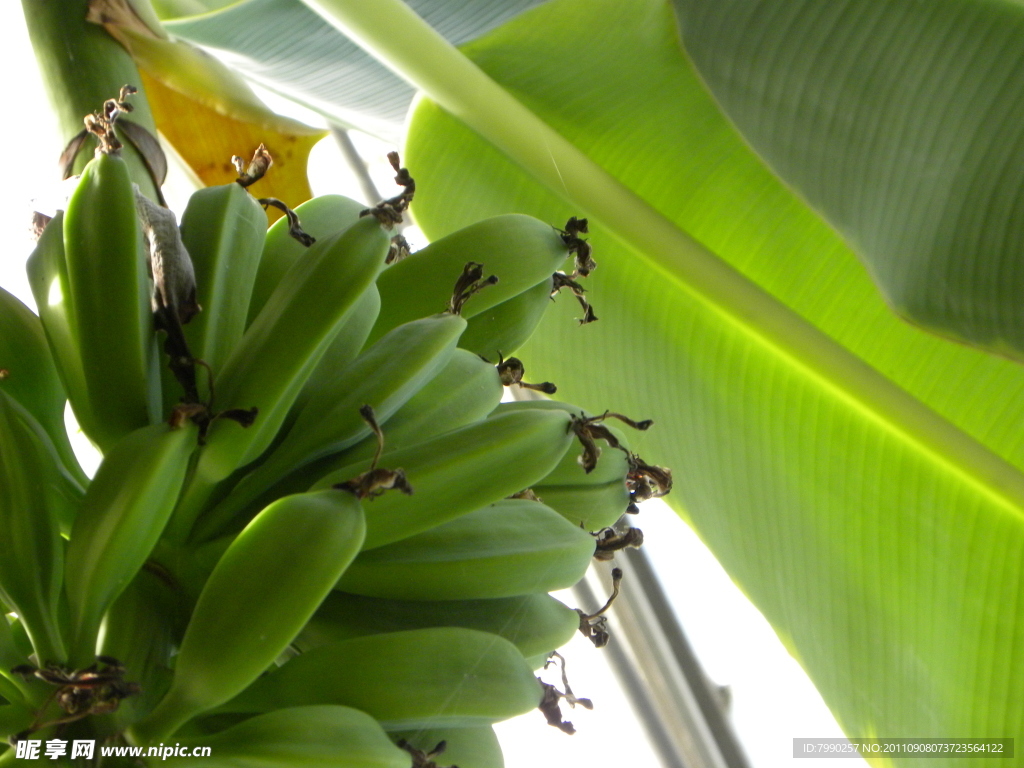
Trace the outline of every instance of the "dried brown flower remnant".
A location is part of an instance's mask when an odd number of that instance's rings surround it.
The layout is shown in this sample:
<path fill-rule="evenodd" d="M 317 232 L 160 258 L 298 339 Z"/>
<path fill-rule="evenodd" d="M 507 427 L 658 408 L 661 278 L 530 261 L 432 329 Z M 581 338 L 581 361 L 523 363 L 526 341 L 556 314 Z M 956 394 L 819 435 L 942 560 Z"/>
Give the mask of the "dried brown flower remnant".
<path fill-rule="evenodd" d="M 575 734 L 575 729 L 572 723 L 563 719 L 559 704 L 560 700 L 564 699 L 573 709 L 577 704 L 588 710 L 593 710 L 593 704 L 590 699 L 576 697 L 573 693 L 567 679 L 565 667 L 565 659 L 556 651 L 552 651 L 544 665 L 545 670 L 557 658 L 561 664 L 561 674 L 564 692 L 558 690 L 556 686 L 549 684 L 538 678 L 543 690 L 542 699 L 538 707 L 544 715 L 549 725 L 556 727 L 563 732 L 570 735 Z"/>
<path fill-rule="evenodd" d="M 339 484 L 335 484 L 333 488 L 350 492 L 360 499 L 373 498 L 389 490 L 397 489 L 410 496 L 413 492 L 402 469 L 385 469 L 377 466 L 384 444 L 383 432 L 377 422 L 372 407 L 364 404 L 360 409 L 360 414 L 376 435 L 378 444 L 370 469 L 354 478 Z"/>
<path fill-rule="evenodd" d="M 244 188 L 249 186 L 262 179 L 273 163 L 272 156 L 262 142 L 254 152 L 253 156 L 247 165 L 242 157 L 236 155 L 231 157 L 231 161 L 238 174 L 237 183 Z"/>
<path fill-rule="evenodd" d="M 618 596 L 620 584 L 623 574 L 621 568 L 613 568 L 612 575 L 613 590 L 605 604 L 597 611 L 591 614 L 587 614 L 580 609 L 576 609 L 580 619 L 579 631 L 593 643 L 598 648 L 604 647 L 608 643 L 610 636 L 607 626 L 607 619 L 605 614 Z"/>
<path fill-rule="evenodd" d="M 460 315 L 465 303 L 474 295 L 486 287 L 497 283 L 498 279 L 495 274 L 483 279 L 483 265 L 475 262 L 467 262 L 462 273 L 456 282 L 453 293 L 446 311 L 455 315 Z"/>
<path fill-rule="evenodd" d="M 644 538 L 641 529 L 631 527 L 620 533 L 609 527 L 601 530 L 595 534 L 597 539 L 594 557 L 598 560 L 605 561 L 613 559 L 616 552 L 628 548 L 639 548 L 643 543 Z"/>
<path fill-rule="evenodd" d="M 406 168 L 401 167 L 399 155 L 397 152 L 389 152 L 387 156 L 390 163 L 396 172 L 395 183 L 403 187 L 403 191 L 398 195 L 386 200 L 382 201 L 372 208 L 361 211 L 360 216 L 374 216 L 385 229 L 390 229 L 399 224 L 403 223 L 403 214 L 408 208 L 415 193 L 415 182 Z"/>
<path fill-rule="evenodd" d="M 552 382 L 544 382 L 537 384 L 532 384 L 521 381 L 526 369 L 523 364 L 516 356 L 504 359 L 499 352 L 499 361 L 497 369 L 501 383 L 506 387 L 516 385 L 523 388 L 541 392 L 550 395 L 555 394 L 557 388 Z"/>

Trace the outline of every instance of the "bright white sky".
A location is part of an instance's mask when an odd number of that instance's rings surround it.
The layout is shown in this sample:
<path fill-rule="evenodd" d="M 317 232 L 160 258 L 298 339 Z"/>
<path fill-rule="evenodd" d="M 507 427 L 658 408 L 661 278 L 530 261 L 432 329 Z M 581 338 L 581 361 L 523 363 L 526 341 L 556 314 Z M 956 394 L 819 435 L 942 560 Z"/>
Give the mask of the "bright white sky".
<path fill-rule="evenodd" d="M 835 762 L 792 758 L 793 737 L 838 737 L 842 735 L 832 716 L 796 662 L 789 656 L 765 620 L 737 589 L 701 542 L 666 505 L 649 501 L 636 523 L 645 531 L 645 549 L 653 559 L 690 640 L 712 681 L 731 688 L 733 721 L 754 768 L 824 768 Z M 24 273 L 24 262 L 33 247 L 28 228 L 33 198 L 50 194 L 57 179 L 56 161 L 61 148 L 34 65 L 21 18 L 0 26 L 0 49 L 7 56 L 2 101 L 10 112 L 2 171 L 5 183 L 0 186 L 0 236 L 4 245 L 0 262 L 0 284 L 33 306 Z M 579 732 L 570 737 L 546 725 L 538 711 L 498 726 L 509 768 L 563 768 L 569 764 L 656 768 L 656 760 L 600 652 L 580 636 L 564 650 L 574 691 L 595 701 L 595 711 L 574 710 L 569 717 Z M 310 167 L 314 193 L 339 192 L 359 199 L 358 187 L 329 139 L 316 149 Z M 356 136 L 363 156 L 379 158 L 374 170 L 380 190 L 390 191 L 392 174 L 384 156 L 389 147 Z M 180 214 L 188 193 L 181 176 L 168 196 L 171 206 Z M 290 114 L 317 125 L 317 116 L 297 108 Z M 865 763 L 845 761 L 841 768 L 857 768 Z"/>

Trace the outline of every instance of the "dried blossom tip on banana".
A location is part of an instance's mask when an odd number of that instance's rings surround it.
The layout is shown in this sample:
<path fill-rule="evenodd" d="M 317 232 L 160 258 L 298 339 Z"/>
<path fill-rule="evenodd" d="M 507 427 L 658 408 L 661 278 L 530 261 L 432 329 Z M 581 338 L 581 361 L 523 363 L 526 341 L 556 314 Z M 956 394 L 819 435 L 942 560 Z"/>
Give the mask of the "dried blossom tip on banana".
<path fill-rule="evenodd" d="M 294 211 L 281 201 L 275 198 L 261 198 L 257 201 L 265 207 L 272 206 L 277 208 L 283 212 L 287 218 L 288 224 L 289 235 L 305 247 L 309 247 L 316 242 L 316 238 L 310 235 L 303 230 L 298 216 Z"/>
<path fill-rule="evenodd" d="M 122 112 L 130 112 L 134 109 L 126 100 L 128 96 L 136 94 L 137 90 L 134 86 L 124 85 L 120 90 L 118 98 L 106 100 L 100 112 L 88 114 L 84 117 L 85 131 L 93 134 L 98 140 L 97 154 L 119 154 L 123 146 L 114 133 L 114 124 Z"/>
<path fill-rule="evenodd" d="M 564 229 L 558 230 L 565 244 L 575 259 L 575 271 L 573 277 L 577 276 L 586 277 L 596 268 L 597 264 L 592 258 L 592 249 L 587 241 L 578 235 L 588 233 L 588 220 L 584 218 L 578 218 L 574 216 L 567 221 Z"/>
<path fill-rule="evenodd" d="M 499 351 L 499 362 L 496 367 L 501 381 L 504 386 L 510 386 L 517 385 L 522 388 L 538 391 L 550 395 L 555 394 L 557 388 L 552 382 L 545 382 L 537 384 L 526 383 L 521 380 L 526 371 L 523 364 L 516 356 L 504 360 Z"/>
<path fill-rule="evenodd" d="M 561 292 L 562 288 L 568 288 L 573 294 L 584 311 L 584 317 L 579 319 L 579 324 L 584 325 L 599 320 L 589 302 L 584 296 L 585 290 L 581 285 L 570 277 L 562 272 L 555 272 L 552 276 L 552 289 L 550 294 L 552 299 Z"/>
<path fill-rule="evenodd" d="M 668 468 L 647 464 L 636 454 L 628 453 L 628 461 L 629 469 L 626 480 L 626 484 L 629 491 L 631 501 L 625 512 L 635 514 L 639 511 L 637 504 L 652 498 L 659 498 L 665 496 L 671 491 L 673 486 L 672 473 Z"/>
<path fill-rule="evenodd" d="M 596 445 L 596 440 L 600 439 L 605 440 L 608 445 L 628 453 L 627 449 L 623 447 L 613 433 L 605 426 L 599 423 L 607 418 L 615 418 L 640 431 L 645 431 L 653 425 L 653 420 L 635 421 L 617 413 L 607 411 L 600 415 L 592 417 L 585 417 L 582 413 L 578 416 L 572 415 L 569 427 L 576 435 L 584 449 L 578 460 L 580 464 L 588 474 L 594 469 L 602 450 Z"/>
<path fill-rule="evenodd" d="M 580 619 L 579 631 L 593 643 L 595 647 L 600 648 L 606 646 L 610 638 L 610 634 L 607 627 L 607 617 L 604 615 L 611 606 L 618 595 L 623 572 L 620 568 L 614 568 L 611 573 L 613 587 L 612 592 L 605 604 L 597 611 L 591 614 L 587 614 L 580 609 L 576 609 Z"/>
<path fill-rule="evenodd" d="M 369 470 L 347 481 L 333 485 L 335 489 L 348 491 L 359 499 L 374 498 L 389 490 L 399 490 L 409 496 L 414 492 L 401 468 L 392 470 L 377 466 L 384 444 L 383 432 L 377 422 L 372 407 L 364 404 L 360 409 L 360 414 L 371 428 L 378 440 L 378 446 Z"/>
<path fill-rule="evenodd" d="M 400 234 L 396 234 L 391 239 L 391 245 L 385 260 L 385 264 L 391 264 L 402 260 L 411 254 L 411 246 L 405 237 Z"/>
<path fill-rule="evenodd" d="M 408 752 L 412 758 L 412 764 L 411 768 L 439 768 L 434 759 L 444 753 L 447 746 L 447 742 L 443 740 L 437 743 L 429 752 L 422 750 L 416 748 L 404 739 L 400 739 L 396 742 L 396 746 Z M 456 765 L 449 768 L 458 768 Z"/>
<path fill-rule="evenodd" d="M 462 273 L 456 283 L 446 311 L 451 314 L 460 315 L 465 304 L 471 297 L 482 290 L 487 286 L 497 284 L 498 280 L 497 276 L 493 275 L 483 279 L 483 265 L 475 262 L 466 262 Z"/>
<path fill-rule="evenodd" d="M 242 157 L 236 155 L 231 157 L 231 161 L 238 174 L 237 183 L 244 188 L 248 187 L 261 179 L 273 164 L 273 159 L 266 147 L 261 143 L 255 151 L 251 160 L 247 165 Z"/>
<path fill-rule="evenodd" d="M 406 168 L 401 167 L 399 154 L 393 151 L 388 153 L 387 158 L 396 172 L 395 182 L 404 189 L 399 195 L 380 202 L 375 207 L 363 210 L 359 216 L 374 216 L 384 228 L 391 229 L 395 226 L 403 223 L 402 215 L 408 208 L 415 193 L 415 182 Z"/>
<path fill-rule="evenodd" d="M 552 651 L 544 666 L 545 670 L 557 658 L 561 664 L 561 674 L 564 692 L 560 691 L 553 685 L 546 683 L 538 678 L 543 690 L 542 700 L 538 707 L 544 715 L 549 724 L 570 735 L 575 734 L 575 729 L 572 723 L 563 719 L 558 702 L 563 698 L 573 709 L 577 704 L 588 710 L 594 709 L 591 699 L 575 697 L 569 685 L 565 669 L 565 659 L 556 651 Z"/>
<path fill-rule="evenodd" d="M 632 527 L 621 533 L 617 533 L 614 529 L 609 527 L 601 530 L 594 534 L 597 540 L 594 558 L 601 561 L 608 561 L 613 559 L 616 552 L 628 547 L 637 548 L 643 545 L 644 538 L 641 529 Z"/>

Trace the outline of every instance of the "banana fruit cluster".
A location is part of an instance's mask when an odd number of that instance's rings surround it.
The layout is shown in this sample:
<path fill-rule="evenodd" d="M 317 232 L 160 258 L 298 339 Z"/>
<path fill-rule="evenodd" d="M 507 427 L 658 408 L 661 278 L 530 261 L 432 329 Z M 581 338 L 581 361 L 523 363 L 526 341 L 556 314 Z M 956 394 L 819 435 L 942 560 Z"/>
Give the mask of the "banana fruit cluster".
<path fill-rule="evenodd" d="M 389 265 L 388 219 L 338 195 L 312 199 L 294 212 L 313 245 L 298 243 L 284 218 L 268 229 L 264 208 L 238 183 L 195 192 L 177 229 L 169 212 L 141 200 L 117 151 L 104 151 L 88 164 L 68 205 L 45 228 L 27 265 L 40 316 L 0 291 L 0 608 L 0 720 L 11 738 L 91 738 L 146 747 L 169 741 L 212 747 L 211 758 L 166 757 L 156 762 L 202 766 L 407 766 L 459 760 L 463 768 L 489 768 L 503 764 L 491 724 L 538 707 L 552 696 L 534 672 L 589 619 L 547 594 L 580 581 L 606 534 L 592 535 L 617 521 L 641 487 L 645 498 L 669 490 L 646 475 L 620 433 L 572 406 L 540 400 L 502 404 L 504 359 L 531 335 L 550 302 L 556 274 L 584 241 L 528 216 L 508 215 L 480 221 Z M 104 459 L 91 481 L 81 470 L 69 445 L 62 417 L 65 400 Z M 390 201 L 389 216 L 409 203 L 411 178 L 404 197 Z M 597 463 L 583 471 L 581 451 Z"/>

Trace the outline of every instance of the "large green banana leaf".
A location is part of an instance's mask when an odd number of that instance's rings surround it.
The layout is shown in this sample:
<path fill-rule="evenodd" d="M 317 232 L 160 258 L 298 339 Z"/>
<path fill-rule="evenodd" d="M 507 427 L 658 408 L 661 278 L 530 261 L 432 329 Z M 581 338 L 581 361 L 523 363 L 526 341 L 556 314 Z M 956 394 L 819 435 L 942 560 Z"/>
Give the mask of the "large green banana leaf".
<path fill-rule="evenodd" d="M 1024 360 L 1024 119 L 1024 10 L 1019 2 L 880 0 L 675 0 L 686 49 L 724 110 L 768 163 L 818 208 L 864 258 L 892 305 L 914 322 Z"/>
<path fill-rule="evenodd" d="M 1024 516 L 1024 369 L 1006 360 L 932 337 L 897 320 L 879 297 L 857 257 L 800 196 L 774 176 L 728 123 L 681 49 L 674 10 L 666 0 L 556 0 L 528 12 L 463 49 L 500 87 L 480 80 L 390 0 L 308 0 L 460 119 L 423 100 L 411 123 L 405 158 L 419 183 L 414 215 L 432 238 L 499 211 L 524 211 L 558 224 L 572 214 L 590 216 L 598 268 L 586 286 L 601 321 L 578 328 L 576 304 L 564 299 L 523 354 L 533 378 L 555 380 L 565 398 L 595 411 L 609 407 L 658 423 L 635 442 L 647 460 L 672 466 L 678 482 L 671 499 L 767 617 L 810 674 L 848 734 L 859 736 L 1024 736 Z M 742 126 L 760 126 L 750 140 L 877 266 L 904 254 L 894 243 L 941 241 L 951 221 L 997 220 L 1010 196 L 988 201 L 977 170 L 963 178 L 956 172 L 978 143 L 993 152 L 1015 136 L 1002 121 L 978 121 L 974 130 L 943 130 L 941 143 L 898 138 L 947 115 L 929 100 L 914 100 L 911 76 L 897 120 L 832 84 L 856 65 L 870 67 L 879 80 L 908 74 L 910 62 L 935 57 L 936 39 L 913 34 L 912 17 L 878 9 L 939 6 L 950 12 L 940 44 L 970 77 L 950 77 L 941 92 L 948 103 L 970 102 L 997 56 L 980 54 L 994 38 L 1012 60 L 1024 37 L 1016 31 L 1024 6 L 1006 1 L 820 0 L 801 18 L 795 2 L 679 2 L 694 61 L 709 65 L 708 83 Z M 1005 223 L 992 259 L 1012 252 L 1020 237 Z M 953 206 L 930 218 L 916 196 L 925 193 Z M 740 32 L 726 28 L 753 7 L 768 8 Z M 828 105 L 829 120 L 809 121 L 815 94 Z M 875 133 L 847 151 L 835 136 L 859 136 L 857 128 Z M 826 61 L 793 54 L 804 43 L 829 52 Z M 749 83 L 762 71 L 775 73 L 761 96 Z M 901 179 L 916 168 L 931 172 L 913 184 Z M 982 261 L 991 250 L 983 239 L 971 253 Z M 873 45 L 831 44 L 830 34 Z M 790 60 L 806 74 L 784 79 Z M 933 760 L 931 765 L 964 765 L 958 758 Z M 734 72 L 729 55 L 746 63 Z M 946 289 L 948 272 L 933 276 Z M 1007 83 L 1013 65 L 996 75 Z M 819 160 L 840 151 L 834 165 Z"/>

